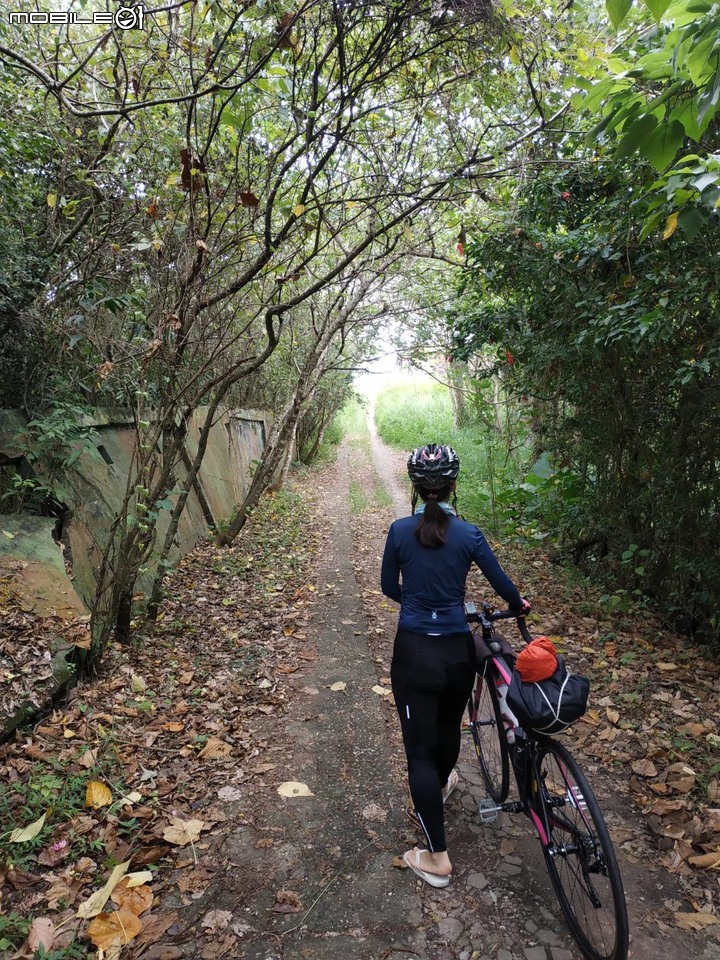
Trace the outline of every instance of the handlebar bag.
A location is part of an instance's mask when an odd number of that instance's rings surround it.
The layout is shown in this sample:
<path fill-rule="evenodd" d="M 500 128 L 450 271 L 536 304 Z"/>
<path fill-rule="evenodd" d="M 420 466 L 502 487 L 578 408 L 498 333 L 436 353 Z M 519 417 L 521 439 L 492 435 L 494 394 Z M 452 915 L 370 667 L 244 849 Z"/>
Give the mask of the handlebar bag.
<path fill-rule="evenodd" d="M 515 672 L 507 693 L 507 703 L 524 729 L 546 734 L 559 733 L 576 721 L 586 712 L 590 685 L 588 679 L 580 675 L 569 673 L 562 657 L 558 657 L 558 666 L 554 674 L 548 679 L 529 683 L 523 682 L 519 674 Z"/>

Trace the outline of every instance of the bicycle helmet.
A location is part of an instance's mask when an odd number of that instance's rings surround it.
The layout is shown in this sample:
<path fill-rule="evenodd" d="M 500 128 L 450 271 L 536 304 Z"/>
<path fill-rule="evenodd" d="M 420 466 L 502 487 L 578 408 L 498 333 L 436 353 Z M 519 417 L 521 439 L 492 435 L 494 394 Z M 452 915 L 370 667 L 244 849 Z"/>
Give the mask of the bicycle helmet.
<path fill-rule="evenodd" d="M 458 477 L 460 465 L 459 459 L 456 453 L 451 447 L 431 443 L 412 451 L 408 459 L 407 466 L 409 477 L 418 487 L 431 490 L 443 488 Z"/>

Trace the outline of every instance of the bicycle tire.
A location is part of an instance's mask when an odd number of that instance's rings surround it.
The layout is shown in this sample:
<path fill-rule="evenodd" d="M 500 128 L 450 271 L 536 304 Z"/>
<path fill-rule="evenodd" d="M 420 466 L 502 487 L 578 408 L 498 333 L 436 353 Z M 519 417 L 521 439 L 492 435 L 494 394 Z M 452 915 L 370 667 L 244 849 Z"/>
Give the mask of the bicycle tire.
<path fill-rule="evenodd" d="M 597 800 L 581 768 L 566 748 L 552 739 L 537 742 L 531 800 L 532 810 L 536 813 L 546 837 L 541 839 L 545 861 L 555 892 L 572 935 L 588 960 L 627 960 L 629 929 L 626 903 L 622 880 L 611 839 Z"/>
<path fill-rule="evenodd" d="M 473 691 L 468 705 L 469 725 L 484 782 L 492 799 L 499 804 L 506 800 L 509 792 L 510 776 L 509 751 L 502 719 L 489 663 L 485 662 L 478 670 Z"/>

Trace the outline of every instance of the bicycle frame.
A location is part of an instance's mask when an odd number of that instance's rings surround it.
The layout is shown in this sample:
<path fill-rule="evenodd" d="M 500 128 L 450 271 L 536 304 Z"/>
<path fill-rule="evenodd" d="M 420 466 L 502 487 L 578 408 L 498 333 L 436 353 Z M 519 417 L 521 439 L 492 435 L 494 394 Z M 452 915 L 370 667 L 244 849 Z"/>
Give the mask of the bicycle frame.
<path fill-rule="evenodd" d="M 629 934 L 625 896 L 612 842 L 595 796 L 581 768 L 568 750 L 550 736 L 522 728 L 507 704 L 506 694 L 513 672 L 494 633 L 493 621 L 514 616 L 508 611 L 491 613 L 488 605 L 483 603 L 481 611 L 468 610 L 468 621 L 478 623 L 482 629 L 482 658 L 477 667 L 478 678 L 469 707 L 469 723 L 489 796 L 477 804 L 481 822 L 494 822 L 499 812 L 526 814 L 538 836 L 552 884 L 570 931 L 588 960 L 626 960 Z M 517 785 L 519 800 L 507 801 L 510 765 Z M 517 621 L 525 642 L 533 640 L 522 620 Z"/>

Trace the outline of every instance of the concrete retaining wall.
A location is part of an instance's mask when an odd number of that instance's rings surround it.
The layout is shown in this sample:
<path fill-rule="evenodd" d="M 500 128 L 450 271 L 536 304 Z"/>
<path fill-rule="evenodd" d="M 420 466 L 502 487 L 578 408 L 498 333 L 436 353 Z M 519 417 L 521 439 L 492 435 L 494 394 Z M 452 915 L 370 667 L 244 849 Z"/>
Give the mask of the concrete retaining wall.
<path fill-rule="evenodd" d="M 82 453 L 57 486 L 57 496 L 71 511 L 61 535 L 72 558 L 72 577 L 75 590 L 88 607 L 92 601 L 99 561 L 111 524 L 123 501 L 128 477 L 132 468 L 135 433 L 131 418 L 124 411 L 102 410 L 84 423 L 95 431 L 95 442 Z M 211 430 L 206 453 L 196 488 L 190 495 L 171 556 L 177 558 L 189 552 L 201 537 L 209 533 L 210 525 L 232 515 L 234 509 L 244 498 L 250 479 L 253 461 L 260 459 L 271 420 L 266 413 L 249 410 L 224 410 L 219 413 Z M 17 411 L 0 411 L 0 464 L 14 462 L 26 447 L 21 431 L 27 421 Z M 47 539 L 50 530 L 37 530 L 28 524 L 26 535 L 20 526 L 11 542 L 14 558 L 25 555 L 34 559 L 42 555 L 42 544 L 33 542 L 33 537 Z M 204 420 L 204 410 L 200 409 L 193 418 L 186 446 L 186 464 L 190 465 L 196 453 L 199 434 Z M 170 509 L 161 511 L 158 527 L 158 543 L 162 543 L 170 516 Z M 47 563 L 42 574 L 50 579 L 62 578 L 62 565 Z M 140 591 L 147 590 L 152 582 L 153 571 L 150 567 L 139 584 Z M 7 551 L 8 538 L 0 537 L 0 562 Z M 185 467 L 178 471 L 178 486 L 182 480 Z M 51 612 L 42 607 L 37 612 Z"/>

